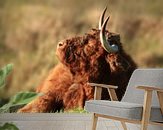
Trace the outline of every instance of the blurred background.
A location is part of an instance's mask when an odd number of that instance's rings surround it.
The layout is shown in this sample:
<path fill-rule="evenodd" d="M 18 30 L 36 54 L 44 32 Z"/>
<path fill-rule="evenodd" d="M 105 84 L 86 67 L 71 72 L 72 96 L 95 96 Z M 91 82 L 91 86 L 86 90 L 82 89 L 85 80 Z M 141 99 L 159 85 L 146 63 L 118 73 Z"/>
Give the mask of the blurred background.
<path fill-rule="evenodd" d="M 29 90 L 34 90 L 48 74 L 49 70 L 55 66 L 58 61 L 55 55 L 55 49 L 58 42 L 69 37 L 80 35 L 83 35 L 92 28 L 97 28 L 98 26 L 99 17 L 106 5 L 109 7 L 107 12 L 111 17 L 107 28 L 112 32 L 120 33 L 122 42 L 125 50 L 135 61 L 139 67 L 163 67 L 163 0 L 0 0 L 0 68 L 9 63 L 14 63 L 14 71 L 10 77 L 9 76 L 7 87 L 0 90 L 0 98 L 9 97 L 20 91 Z"/>

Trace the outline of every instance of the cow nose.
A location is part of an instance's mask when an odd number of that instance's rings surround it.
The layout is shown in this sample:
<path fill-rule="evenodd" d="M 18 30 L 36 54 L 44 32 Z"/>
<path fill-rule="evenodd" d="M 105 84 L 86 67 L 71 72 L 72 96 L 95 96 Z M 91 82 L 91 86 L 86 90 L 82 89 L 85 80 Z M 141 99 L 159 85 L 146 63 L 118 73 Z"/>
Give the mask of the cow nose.
<path fill-rule="evenodd" d="M 59 42 L 58 46 L 59 44 L 59 47 L 63 46 L 64 43 L 63 42 Z"/>

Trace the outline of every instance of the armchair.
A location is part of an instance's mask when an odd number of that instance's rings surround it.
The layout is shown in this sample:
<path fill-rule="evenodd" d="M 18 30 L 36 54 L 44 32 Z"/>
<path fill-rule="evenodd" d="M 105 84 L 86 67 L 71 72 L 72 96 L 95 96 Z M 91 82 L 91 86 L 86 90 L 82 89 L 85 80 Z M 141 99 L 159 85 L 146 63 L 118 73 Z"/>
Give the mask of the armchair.
<path fill-rule="evenodd" d="M 90 84 L 88 85 L 95 86 L 95 91 L 94 100 L 87 101 L 85 106 L 86 110 L 93 113 L 92 126 L 92 130 L 95 130 L 98 119 L 98 117 L 102 117 L 120 121 L 122 125 L 124 130 L 127 130 L 126 122 L 128 123 L 141 124 L 141 130 L 147 130 L 148 126 L 148 124 L 157 125 L 161 126 L 163 129 L 163 69 L 136 69 L 133 73 L 130 79 L 124 96 L 121 101 L 118 101 L 116 96 L 115 89 L 117 88 L 116 86 L 99 84 L 93 83 L 88 83 Z M 101 87 L 108 88 L 109 93 L 112 101 L 100 100 L 101 91 Z"/>

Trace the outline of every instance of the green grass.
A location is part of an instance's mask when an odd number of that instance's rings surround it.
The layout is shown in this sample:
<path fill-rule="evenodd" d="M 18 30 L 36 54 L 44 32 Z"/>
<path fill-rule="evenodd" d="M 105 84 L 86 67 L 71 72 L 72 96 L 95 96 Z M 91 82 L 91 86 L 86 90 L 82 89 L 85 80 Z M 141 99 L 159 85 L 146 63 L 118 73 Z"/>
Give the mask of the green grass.
<path fill-rule="evenodd" d="M 64 112 L 67 113 L 88 113 L 85 109 L 81 108 L 76 108 L 72 109 L 68 111 Z"/>

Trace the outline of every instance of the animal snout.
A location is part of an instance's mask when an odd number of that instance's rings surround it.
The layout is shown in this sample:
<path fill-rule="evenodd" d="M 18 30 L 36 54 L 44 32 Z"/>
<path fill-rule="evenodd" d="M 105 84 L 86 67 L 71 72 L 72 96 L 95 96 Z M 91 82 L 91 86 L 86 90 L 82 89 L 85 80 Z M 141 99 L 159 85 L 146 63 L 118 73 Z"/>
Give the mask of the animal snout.
<path fill-rule="evenodd" d="M 66 45 L 67 44 L 63 41 L 60 41 L 57 46 L 57 49 L 64 49 Z"/>
<path fill-rule="evenodd" d="M 60 47 L 64 45 L 64 43 L 63 42 L 59 42 L 58 45 Z"/>

